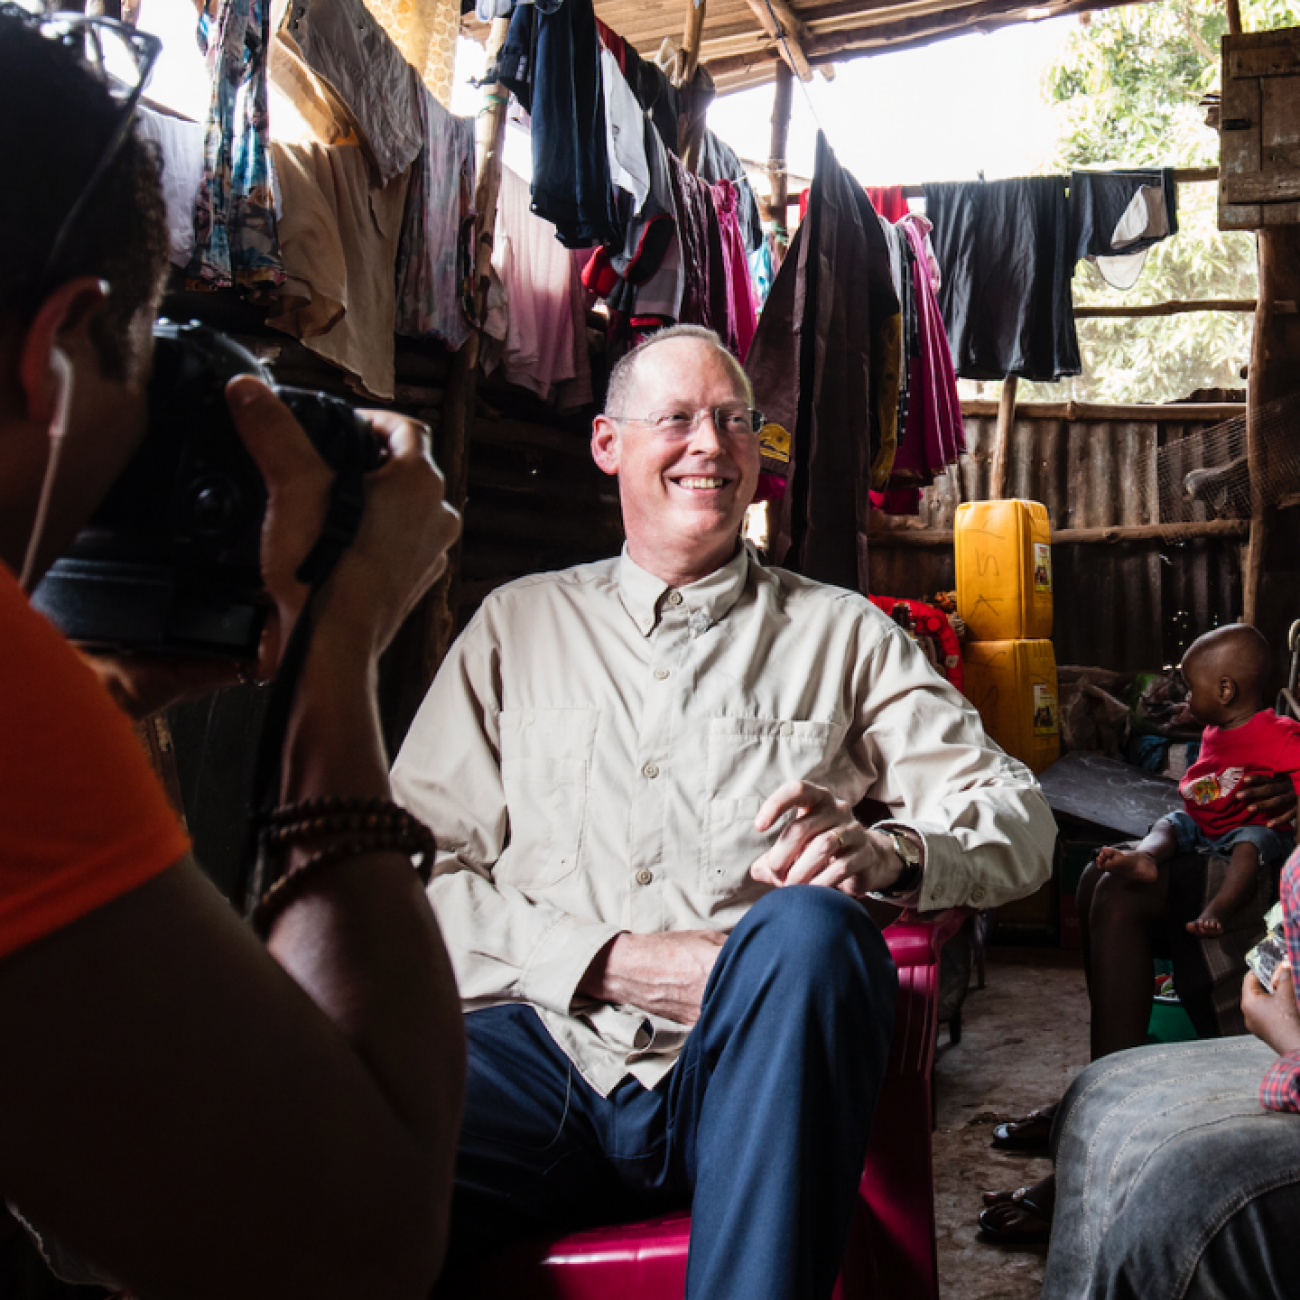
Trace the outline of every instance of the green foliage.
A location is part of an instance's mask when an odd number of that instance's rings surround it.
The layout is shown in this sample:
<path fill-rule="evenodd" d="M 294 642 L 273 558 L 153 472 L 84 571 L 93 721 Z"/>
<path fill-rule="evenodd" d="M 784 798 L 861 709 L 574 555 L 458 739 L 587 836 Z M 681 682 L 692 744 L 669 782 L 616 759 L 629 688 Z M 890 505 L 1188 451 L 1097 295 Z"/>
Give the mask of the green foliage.
<path fill-rule="evenodd" d="M 1060 58 L 1045 74 L 1044 91 L 1058 118 L 1058 152 L 1047 171 L 1130 166 L 1211 167 L 1218 161 L 1218 133 L 1206 126 L 1201 97 L 1219 88 L 1219 47 L 1227 25 L 1223 0 L 1162 0 L 1095 12 L 1066 45 Z M 1159 318 L 1085 318 L 1077 323 L 1085 374 L 1054 385 L 1024 384 L 1019 392 L 1024 400 L 1169 401 L 1201 388 L 1238 387 L 1249 352 L 1251 320 L 1249 313 L 1206 312 Z M 1178 300 L 1251 299 L 1258 291 L 1254 235 L 1217 231 L 1216 187 L 1212 184 L 1180 185 L 1179 233 L 1152 248 L 1138 283 L 1128 292 L 1114 290 L 1088 265 L 1081 262 L 1074 280 L 1075 305 L 1132 304 Z M 1300 0 L 1242 0 L 1246 31 L 1300 24 Z"/>

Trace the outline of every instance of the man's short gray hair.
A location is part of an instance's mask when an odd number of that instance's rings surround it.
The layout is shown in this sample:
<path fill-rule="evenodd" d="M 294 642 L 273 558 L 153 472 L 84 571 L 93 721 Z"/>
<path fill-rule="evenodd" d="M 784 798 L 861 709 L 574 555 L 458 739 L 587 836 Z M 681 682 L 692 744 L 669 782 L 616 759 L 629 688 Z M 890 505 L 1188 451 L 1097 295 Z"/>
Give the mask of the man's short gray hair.
<path fill-rule="evenodd" d="M 626 416 L 624 408 L 635 382 L 635 372 L 640 359 L 648 350 L 661 343 L 677 339 L 695 339 L 712 345 L 728 365 L 745 396 L 746 403 L 753 406 L 753 393 L 752 386 L 738 359 L 725 348 L 716 332 L 705 327 L 692 324 L 678 324 L 657 332 L 640 342 L 617 362 L 610 372 L 605 405 L 606 413 L 616 416 Z"/>

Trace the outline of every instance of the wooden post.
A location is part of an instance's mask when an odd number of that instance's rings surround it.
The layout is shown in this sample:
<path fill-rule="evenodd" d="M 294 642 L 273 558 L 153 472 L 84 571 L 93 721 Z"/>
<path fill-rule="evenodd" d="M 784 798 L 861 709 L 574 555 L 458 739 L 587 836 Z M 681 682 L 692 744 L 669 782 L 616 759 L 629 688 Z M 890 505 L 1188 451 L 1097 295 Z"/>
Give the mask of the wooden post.
<path fill-rule="evenodd" d="M 1240 35 L 1244 32 L 1239 0 L 1226 0 L 1226 9 L 1228 21 L 1229 35 Z"/>
<path fill-rule="evenodd" d="M 1009 443 L 1014 420 L 1019 376 L 1012 375 L 1004 378 L 999 405 L 990 475 L 989 500 L 1001 500 L 1007 497 L 1008 460 Z"/>
<path fill-rule="evenodd" d="M 699 59 L 707 0 L 687 0 L 688 8 L 678 68 L 678 86 L 688 84 L 694 76 Z"/>
<path fill-rule="evenodd" d="M 775 70 L 775 87 L 771 123 L 772 129 L 768 169 L 770 189 L 769 218 L 773 225 L 773 271 L 778 270 L 789 243 L 787 224 L 788 214 L 788 179 L 786 151 L 792 108 L 793 74 L 785 62 L 777 62 Z"/>
<path fill-rule="evenodd" d="M 1243 580 L 1243 616 L 1246 623 L 1257 624 L 1258 599 L 1264 552 L 1267 540 L 1267 522 L 1263 496 L 1263 486 L 1266 461 L 1260 429 L 1260 406 L 1269 399 L 1265 395 L 1269 385 L 1269 340 L 1272 324 L 1275 281 L 1273 263 L 1273 242 L 1267 230 L 1257 233 L 1258 278 L 1259 288 L 1248 376 L 1246 441 L 1250 486 L 1251 511 L 1249 540 L 1246 547 Z"/>
<path fill-rule="evenodd" d="M 1297 515 L 1286 500 L 1279 500 L 1285 468 L 1286 445 L 1277 449 L 1282 463 L 1271 463 L 1270 451 L 1279 435 L 1276 418 L 1266 418 L 1267 406 L 1283 398 L 1295 400 L 1300 391 L 1300 317 L 1286 308 L 1300 297 L 1300 225 L 1278 225 L 1258 231 L 1259 295 L 1247 388 L 1247 454 L 1251 486 L 1250 536 L 1243 562 L 1243 617 L 1263 633 L 1275 652 L 1274 682 L 1280 681 L 1285 659 L 1286 631 L 1296 612 L 1296 592 L 1300 585 L 1300 548 L 1296 546 Z"/>

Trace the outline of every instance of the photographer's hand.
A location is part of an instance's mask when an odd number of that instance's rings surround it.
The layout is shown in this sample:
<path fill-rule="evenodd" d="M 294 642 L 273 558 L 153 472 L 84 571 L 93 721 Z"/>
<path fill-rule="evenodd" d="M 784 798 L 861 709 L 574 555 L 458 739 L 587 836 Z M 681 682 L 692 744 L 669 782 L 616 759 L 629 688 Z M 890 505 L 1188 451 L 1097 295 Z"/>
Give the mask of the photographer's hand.
<path fill-rule="evenodd" d="M 414 421 L 385 411 L 364 411 L 377 433 L 388 441 L 389 460 L 367 478 L 367 506 L 356 538 L 328 583 L 320 617 L 346 617 L 376 655 L 387 645 L 413 606 L 445 567 L 445 554 L 460 532 L 460 516 L 443 501 L 444 482 L 429 454 L 428 429 Z M 272 677 L 310 589 L 293 575 L 316 541 L 325 520 L 332 474 L 288 409 L 257 378 L 239 377 L 227 386 L 227 398 L 237 430 L 266 480 L 269 498 L 262 536 L 262 576 L 274 603 L 259 656 L 258 675 Z"/>

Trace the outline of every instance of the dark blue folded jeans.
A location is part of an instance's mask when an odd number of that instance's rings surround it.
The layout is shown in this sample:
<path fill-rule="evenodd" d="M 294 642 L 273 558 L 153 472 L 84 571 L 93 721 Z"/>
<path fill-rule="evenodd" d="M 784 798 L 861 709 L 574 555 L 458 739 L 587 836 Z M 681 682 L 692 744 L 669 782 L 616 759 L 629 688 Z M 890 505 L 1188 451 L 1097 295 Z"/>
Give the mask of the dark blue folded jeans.
<path fill-rule="evenodd" d="M 587 1084 L 527 1005 L 500 1006 L 468 1014 L 469 1075 L 452 1213 L 451 1253 L 459 1257 L 531 1233 L 569 1231 L 692 1206 L 687 1295 L 698 1300 L 829 1297 L 839 1267 L 890 1043 L 898 979 L 887 946 L 861 905 L 832 889 L 796 885 L 766 895 L 728 937 L 708 982 L 701 1015 L 671 1073 L 652 1090 L 628 1077 L 605 1098 Z"/>

